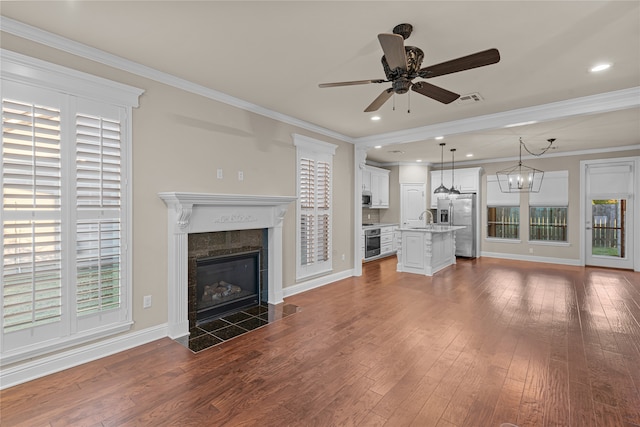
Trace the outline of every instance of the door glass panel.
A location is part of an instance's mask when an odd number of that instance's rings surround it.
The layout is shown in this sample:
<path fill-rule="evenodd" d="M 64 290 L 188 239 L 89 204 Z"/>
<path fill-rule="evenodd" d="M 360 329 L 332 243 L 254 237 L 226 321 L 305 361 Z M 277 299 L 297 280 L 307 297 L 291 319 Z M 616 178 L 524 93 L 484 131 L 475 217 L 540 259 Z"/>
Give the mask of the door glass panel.
<path fill-rule="evenodd" d="M 626 199 L 611 199 L 609 200 L 592 200 L 592 255 L 613 257 L 620 258 L 625 258 L 625 251 L 626 233 L 625 229 L 626 203 Z"/>

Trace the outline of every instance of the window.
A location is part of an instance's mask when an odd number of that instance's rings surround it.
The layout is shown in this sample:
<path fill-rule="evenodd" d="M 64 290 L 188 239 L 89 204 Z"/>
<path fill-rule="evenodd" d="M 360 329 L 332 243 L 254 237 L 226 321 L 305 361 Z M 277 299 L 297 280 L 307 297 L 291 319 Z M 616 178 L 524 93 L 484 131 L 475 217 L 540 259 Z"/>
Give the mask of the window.
<path fill-rule="evenodd" d="M 487 176 L 487 238 L 515 240 L 520 239 L 520 193 L 503 193 L 500 188 L 497 178 L 494 174 L 493 176 Z"/>
<path fill-rule="evenodd" d="M 2 79 L 2 168 L 0 189 L 2 193 L 2 271 L 0 275 L 0 303 L 2 363 L 9 363 L 126 330 L 131 325 L 129 257 L 126 246 L 130 240 L 128 190 L 129 116 L 141 91 L 2 50 L 2 66 L 7 72 Z M 20 81 L 26 67 L 31 70 L 29 84 Z M 119 106 L 114 100 L 119 94 L 124 98 Z M 82 87 L 83 94 L 76 94 L 75 85 Z M 99 102 L 101 97 L 110 101 Z"/>
<path fill-rule="evenodd" d="M 529 240 L 534 241 L 550 241 L 567 242 L 567 207 L 530 207 L 530 215 Z"/>
<path fill-rule="evenodd" d="M 529 194 L 529 241 L 535 241 L 560 242 L 567 242 L 568 198 L 568 171 L 552 171 L 550 172 L 545 172 L 543 178 L 539 192 Z"/>
<path fill-rule="evenodd" d="M 488 207 L 487 237 L 505 239 L 520 239 L 519 230 L 520 221 L 519 216 L 519 207 L 515 207 Z"/>
<path fill-rule="evenodd" d="M 299 135 L 294 135 L 294 143 L 297 148 L 297 186 L 298 190 L 297 213 L 297 278 L 300 279 L 328 272 L 332 269 L 331 248 L 332 202 L 332 160 L 337 146 Z"/>

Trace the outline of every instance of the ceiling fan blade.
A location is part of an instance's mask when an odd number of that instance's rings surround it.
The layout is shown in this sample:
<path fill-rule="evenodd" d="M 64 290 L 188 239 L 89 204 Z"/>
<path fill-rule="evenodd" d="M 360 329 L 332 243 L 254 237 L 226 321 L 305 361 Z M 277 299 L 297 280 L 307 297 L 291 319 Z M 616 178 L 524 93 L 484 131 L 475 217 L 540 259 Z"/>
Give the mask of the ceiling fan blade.
<path fill-rule="evenodd" d="M 403 70 L 407 70 L 407 62 L 404 44 L 404 38 L 400 35 L 383 33 L 378 35 L 378 38 L 388 65 L 391 70 L 398 68 Z"/>
<path fill-rule="evenodd" d="M 371 112 L 376 111 L 390 98 L 393 93 L 393 89 L 389 88 L 382 92 L 364 111 L 365 112 Z"/>
<path fill-rule="evenodd" d="M 489 49 L 484 51 L 483 51 L 448 61 L 442 63 L 421 68 L 418 72 L 418 75 L 423 78 L 429 78 L 454 73 L 480 67 L 496 63 L 500 61 L 500 55 L 498 49 Z"/>
<path fill-rule="evenodd" d="M 458 99 L 460 95 L 439 87 L 425 82 L 417 82 L 412 85 L 411 89 L 415 92 L 419 93 L 433 99 L 445 104 L 448 104 Z"/>
<path fill-rule="evenodd" d="M 364 80 L 352 81 L 342 82 L 326 83 L 322 83 L 318 85 L 320 88 L 333 87 L 343 86 L 356 85 L 366 84 L 373 83 L 381 83 L 386 82 L 386 80 L 380 79 L 375 79 L 373 80 Z"/>

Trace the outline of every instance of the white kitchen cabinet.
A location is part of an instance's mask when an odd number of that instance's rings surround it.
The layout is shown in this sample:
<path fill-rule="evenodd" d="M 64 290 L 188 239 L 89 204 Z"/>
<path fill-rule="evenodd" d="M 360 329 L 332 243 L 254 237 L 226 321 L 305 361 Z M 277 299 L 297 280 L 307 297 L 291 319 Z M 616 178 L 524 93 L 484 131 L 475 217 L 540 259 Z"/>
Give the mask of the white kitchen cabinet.
<path fill-rule="evenodd" d="M 383 226 L 380 230 L 380 237 L 381 255 L 387 255 L 391 254 L 395 252 L 394 241 L 393 243 L 394 237 L 394 232 L 397 226 Z"/>
<path fill-rule="evenodd" d="M 465 227 L 440 226 L 436 226 L 431 228 L 399 228 L 401 242 L 398 251 L 398 256 L 397 271 L 419 274 L 430 276 L 443 269 L 451 265 L 456 264 L 455 249 L 455 231 Z"/>
<path fill-rule="evenodd" d="M 365 167 L 362 172 L 362 187 L 363 191 L 366 191 L 371 192 L 371 171 Z"/>
<path fill-rule="evenodd" d="M 390 171 L 385 169 L 377 168 L 370 166 L 365 166 L 363 173 L 363 187 L 366 186 L 367 179 L 370 181 L 370 188 L 368 189 L 372 195 L 372 203 L 371 208 L 379 209 L 389 207 L 389 175 Z M 370 178 L 367 178 L 368 174 Z"/>
<path fill-rule="evenodd" d="M 475 193 L 480 194 L 480 179 L 482 168 L 471 168 L 455 169 L 453 176 L 454 180 L 453 186 L 462 193 Z M 441 185 L 441 171 L 437 170 L 438 171 L 431 171 L 431 208 L 437 208 L 437 200 L 440 198 L 446 198 L 447 194 L 437 195 L 439 194 L 434 194 L 435 189 Z M 451 188 L 452 184 L 452 174 L 450 169 L 448 170 L 444 170 L 442 181 L 447 188 Z"/>

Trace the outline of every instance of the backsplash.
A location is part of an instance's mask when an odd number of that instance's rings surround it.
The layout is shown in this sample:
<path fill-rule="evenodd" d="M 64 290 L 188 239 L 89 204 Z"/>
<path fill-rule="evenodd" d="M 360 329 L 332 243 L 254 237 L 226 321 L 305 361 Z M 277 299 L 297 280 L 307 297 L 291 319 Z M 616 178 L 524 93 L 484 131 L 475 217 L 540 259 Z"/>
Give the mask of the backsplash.
<path fill-rule="evenodd" d="M 380 222 L 380 218 L 379 209 L 375 209 L 363 208 L 362 211 L 362 222 L 365 223 L 378 223 Z"/>

